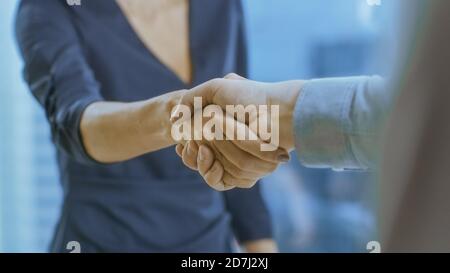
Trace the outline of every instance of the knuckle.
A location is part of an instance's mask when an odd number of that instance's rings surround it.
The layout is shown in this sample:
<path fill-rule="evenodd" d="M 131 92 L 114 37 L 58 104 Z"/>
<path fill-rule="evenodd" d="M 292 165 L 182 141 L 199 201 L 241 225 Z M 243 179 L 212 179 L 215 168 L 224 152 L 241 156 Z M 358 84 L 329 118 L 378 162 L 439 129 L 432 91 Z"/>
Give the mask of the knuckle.
<path fill-rule="evenodd" d="M 224 80 L 221 78 L 214 78 L 210 80 L 211 84 L 215 85 L 213 84 L 219 84 Z"/>
<path fill-rule="evenodd" d="M 235 74 L 233 73 L 230 73 L 226 74 L 224 78 L 226 79 L 230 79 L 235 77 Z"/>
<path fill-rule="evenodd" d="M 212 93 L 214 94 L 220 91 L 223 87 L 225 79 L 220 78 L 217 78 L 210 80 L 209 84 L 211 88 Z"/>

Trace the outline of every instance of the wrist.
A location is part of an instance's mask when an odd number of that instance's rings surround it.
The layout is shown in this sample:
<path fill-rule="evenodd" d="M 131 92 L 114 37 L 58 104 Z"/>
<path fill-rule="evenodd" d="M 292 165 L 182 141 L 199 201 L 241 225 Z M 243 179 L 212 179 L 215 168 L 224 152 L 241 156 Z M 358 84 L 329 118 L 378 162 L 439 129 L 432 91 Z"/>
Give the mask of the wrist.
<path fill-rule="evenodd" d="M 279 105 L 279 114 L 280 146 L 284 148 L 289 151 L 293 150 L 295 145 L 294 138 L 293 119 L 293 115 L 295 107 L 303 85 L 304 85 L 304 81 L 298 80 L 293 81 L 287 81 L 274 84 L 273 88 L 270 88 L 269 95 L 270 105 Z"/>
<path fill-rule="evenodd" d="M 148 141 L 150 137 L 154 139 L 156 138 L 163 141 L 163 145 L 167 147 L 175 144 L 171 134 L 172 123 L 170 119 L 173 108 L 179 103 L 186 90 L 181 90 L 168 93 L 161 96 L 144 101 L 139 113 L 139 119 L 142 125 L 141 136 Z"/>

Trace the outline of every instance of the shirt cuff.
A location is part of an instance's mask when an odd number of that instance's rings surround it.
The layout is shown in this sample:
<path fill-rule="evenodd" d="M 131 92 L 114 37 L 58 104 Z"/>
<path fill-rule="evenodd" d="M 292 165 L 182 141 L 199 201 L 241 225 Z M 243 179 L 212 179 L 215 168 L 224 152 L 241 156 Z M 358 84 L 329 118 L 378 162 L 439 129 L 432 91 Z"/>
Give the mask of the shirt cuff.
<path fill-rule="evenodd" d="M 337 170 L 350 169 L 358 169 L 359 164 L 352 151 L 349 139 L 351 107 L 354 95 L 358 84 L 365 77 L 352 77 L 350 78 L 335 78 L 312 80 L 306 83 L 303 87 L 294 111 L 294 127 L 295 144 L 299 159 L 302 164 L 308 167 L 321 168 L 332 168 Z"/>

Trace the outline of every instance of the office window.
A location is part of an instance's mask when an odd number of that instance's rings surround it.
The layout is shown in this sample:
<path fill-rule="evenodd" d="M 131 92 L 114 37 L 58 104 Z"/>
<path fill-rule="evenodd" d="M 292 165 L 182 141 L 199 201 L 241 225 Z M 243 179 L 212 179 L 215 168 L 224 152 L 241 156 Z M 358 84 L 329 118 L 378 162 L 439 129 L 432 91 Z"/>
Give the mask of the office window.
<path fill-rule="evenodd" d="M 49 129 L 43 111 L 29 92 L 22 79 L 22 65 L 13 36 L 13 18 L 18 1 L 14 0 L 3 1 L 0 11 L 0 57 L 2 65 L 0 67 L 0 196 L 0 251 L 15 252 L 46 252 L 58 215 L 61 202 L 61 193 L 56 170 L 54 149 L 50 141 Z"/>

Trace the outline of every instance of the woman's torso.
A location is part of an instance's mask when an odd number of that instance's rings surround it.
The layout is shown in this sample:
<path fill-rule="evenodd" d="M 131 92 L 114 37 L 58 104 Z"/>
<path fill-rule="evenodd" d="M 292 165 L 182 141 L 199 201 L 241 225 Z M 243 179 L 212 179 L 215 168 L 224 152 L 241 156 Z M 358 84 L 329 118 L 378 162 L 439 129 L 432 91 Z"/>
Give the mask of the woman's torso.
<path fill-rule="evenodd" d="M 230 251 L 231 236 L 228 217 L 225 210 L 222 195 L 209 189 L 197 174 L 184 167 L 171 147 L 122 163 L 110 165 L 85 165 L 76 162 L 62 153 L 58 153 L 61 176 L 65 192 L 65 200 L 61 219 L 54 240 L 53 251 L 63 251 L 68 241 L 79 240 L 83 252 L 116 251 Z M 146 99 L 172 91 L 186 88 L 190 86 L 152 54 L 135 32 L 115 0 L 82 1 L 82 6 L 76 9 L 69 7 L 72 21 L 78 33 L 86 59 L 100 84 L 102 95 L 106 100 L 127 102 Z M 216 77 L 221 77 L 230 72 L 245 73 L 245 47 L 242 38 L 242 15 L 239 1 L 191 0 L 189 6 L 189 35 L 190 59 L 192 64 L 191 85 L 195 85 Z"/>

